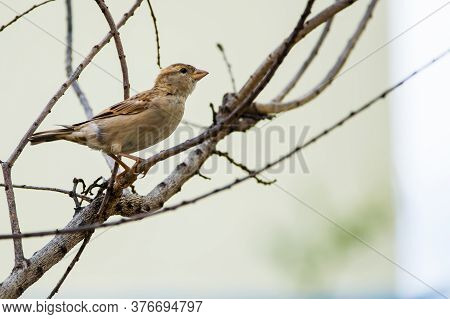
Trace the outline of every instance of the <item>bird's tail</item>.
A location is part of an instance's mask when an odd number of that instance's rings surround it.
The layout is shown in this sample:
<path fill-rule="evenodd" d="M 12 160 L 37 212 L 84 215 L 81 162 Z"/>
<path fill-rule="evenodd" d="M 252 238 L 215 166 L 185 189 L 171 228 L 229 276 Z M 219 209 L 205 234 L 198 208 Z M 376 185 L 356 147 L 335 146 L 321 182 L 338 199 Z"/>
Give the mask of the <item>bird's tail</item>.
<path fill-rule="evenodd" d="M 61 140 L 65 140 L 74 132 L 74 128 L 67 127 L 66 128 L 54 130 L 45 131 L 33 134 L 29 139 L 32 145 L 40 144 L 41 143 L 54 141 Z"/>

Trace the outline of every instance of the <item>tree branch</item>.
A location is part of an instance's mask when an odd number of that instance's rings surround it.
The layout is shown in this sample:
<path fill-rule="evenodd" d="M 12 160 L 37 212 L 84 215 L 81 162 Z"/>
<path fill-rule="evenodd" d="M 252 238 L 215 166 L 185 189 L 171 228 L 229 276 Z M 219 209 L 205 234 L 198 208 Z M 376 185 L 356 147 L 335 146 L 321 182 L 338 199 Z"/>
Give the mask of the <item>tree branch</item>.
<path fill-rule="evenodd" d="M 314 17 L 309 20 L 305 25 L 303 29 L 299 31 L 295 39 L 295 43 L 299 42 L 303 38 L 317 27 L 344 9 L 348 7 L 358 0 L 339 0 L 322 11 Z M 278 56 L 283 51 L 284 45 L 284 41 L 270 54 L 269 54 L 265 60 L 257 69 L 251 76 L 241 89 L 238 94 L 240 96 L 245 96 L 249 94 L 258 84 L 266 75 L 270 69 L 274 58 Z"/>
<path fill-rule="evenodd" d="M 48 299 L 52 299 L 54 295 L 58 292 L 60 288 L 69 274 L 79 260 L 86 247 L 90 240 L 94 231 L 90 231 L 85 237 L 82 244 L 79 249 L 77 253 L 67 268 L 65 272 L 47 298 Z"/>
<path fill-rule="evenodd" d="M 130 85 L 129 80 L 127 63 L 126 62 L 126 58 L 120 36 L 118 29 L 110 12 L 104 1 L 105 0 L 95 0 L 104 15 L 111 30 L 112 35 L 113 35 L 118 55 L 122 71 L 123 82 L 124 96 L 124 100 L 128 99 L 130 95 L 129 93 L 130 89 Z"/>
<path fill-rule="evenodd" d="M 295 86 L 299 81 L 311 64 L 314 59 L 318 54 L 319 50 L 321 47 L 330 30 L 333 19 L 333 17 L 327 21 L 321 34 L 319 38 L 307 59 L 304 62 L 301 67 L 291 80 L 281 92 L 271 101 L 278 102 L 282 101 L 285 97 Z"/>
<path fill-rule="evenodd" d="M 71 0 L 65 0 L 66 10 L 66 24 L 67 28 L 66 37 L 66 57 L 65 61 L 66 67 L 66 75 L 68 79 L 72 75 L 73 71 L 72 61 L 73 61 L 72 55 L 73 39 L 73 30 L 72 9 Z M 91 119 L 93 116 L 93 111 L 85 95 L 81 89 L 77 80 L 74 80 L 71 85 L 77 96 L 82 106 L 87 119 Z"/>
<path fill-rule="evenodd" d="M 13 188 L 22 189 L 32 190 L 43 191 L 47 191 L 65 194 L 72 198 L 74 196 L 87 201 L 87 202 L 91 202 L 92 200 L 90 197 L 70 191 L 62 189 L 52 187 L 36 186 L 24 185 L 20 185 L 12 184 Z M 0 187 L 6 187 L 6 185 L 2 183 L 0 183 Z"/>
<path fill-rule="evenodd" d="M 236 86 L 234 76 L 232 70 L 231 64 L 228 59 L 225 52 L 223 45 L 219 43 L 216 44 L 216 45 L 218 49 L 221 53 L 227 69 L 227 71 L 229 75 L 233 91 L 234 92 L 236 92 Z"/>
<path fill-rule="evenodd" d="M 150 0 L 147 0 L 147 3 L 149 8 L 153 23 L 155 32 L 156 41 L 157 59 L 157 64 L 160 69 L 161 69 L 161 65 L 160 48 L 160 42 L 156 16 L 152 7 Z"/>
<path fill-rule="evenodd" d="M 261 103 L 255 103 L 254 108 L 260 113 L 267 114 L 283 112 L 303 105 L 311 101 L 327 88 L 333 81 L 347 60 L 351 52 L 359 39 L 372 15 L 373 11 L 378 0 L 372 0 L 367 8 L 365 13 L 352 37 L 349 39 L 347 44 L 334 65 L 322 81 L 315 87 L 303 96 L 295 100 L 284 103 L 273 102 L 265 104 Z"/>
<path fill-rule="evenodd" d="M 1 163 L 2 168 L 4 177 L 5 186 L 4 186 L 8 204 L 10 224 L 11 226 L 12 234 L 21 234 L 17 213 L 15 199 L 14 191 L 11 176 L 11 166 L 7 163 Z M 14 238 L 13 243 L 14 247 L 15 263 L 14 269 L 22 268 L 26 266 L 23 250 L 22 242 L 21 238 Z"/>
<path fill-rule="evenodd" d="M 212 153 L 221 157 L 225 158 L 229 163 L 241 169 L 249 174 L 253 174 L 254 170 L 249 169 L 248 167 L 243 164 L 236 161 L 226 152 L 218 151 L 220 150 L 216 150 Z M 259 183 L 267 186 L 272 184 L 277 181 L 275 180 L 269 181 L 265 181 L 261 179 L 257 176 L 256 175 L 252 177 Z"/>

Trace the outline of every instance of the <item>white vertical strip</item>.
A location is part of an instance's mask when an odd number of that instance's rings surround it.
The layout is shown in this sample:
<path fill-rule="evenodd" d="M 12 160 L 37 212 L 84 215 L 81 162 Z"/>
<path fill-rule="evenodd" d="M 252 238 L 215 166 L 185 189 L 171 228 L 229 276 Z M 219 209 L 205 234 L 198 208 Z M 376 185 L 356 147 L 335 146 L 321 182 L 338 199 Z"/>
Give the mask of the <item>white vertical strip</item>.
<path fill-rule="evenodd" d="M 448 295 L 450 286 L 450 58 L 446 57 L 393 94 L 390 100 L 391 106 L 393 173 L 397 222 L 396 227 L 397 261 L 416 276 L 438 290 Z M 394 37 L 440 7 L 441 9 L 399 38 L 390 45 L 390 82 L 396 81 L 450 47 L 450 1 L 434 0 L 396 0 L 389 2 L 389 38 Z M 397 275 L 397 290 L 399 297 L 440 297 L 435 292 L 399 269 Z"/>

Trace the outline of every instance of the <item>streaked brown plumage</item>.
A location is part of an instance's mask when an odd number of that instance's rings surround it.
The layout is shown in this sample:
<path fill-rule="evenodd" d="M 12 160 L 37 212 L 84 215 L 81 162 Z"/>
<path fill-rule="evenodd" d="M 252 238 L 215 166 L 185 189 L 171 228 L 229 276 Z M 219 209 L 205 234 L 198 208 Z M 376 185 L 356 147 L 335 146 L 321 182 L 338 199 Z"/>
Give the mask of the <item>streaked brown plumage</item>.
<path fill-rule="evenodd" d="M 138 158 L 128 154 L 150 147 L 165 139 L 173 133 L 183 117 L 185 101 L 195 88 L 195 83 L 209 73 L 186 64 L 174 64 L 163 69 L 158 76 L 152 89 L 137 94 L 104 110 L 90 120 L 72 125 L 56 130 L 45 131 L 34 134 L 30 139 L 31 145 L 58 140 L 65 140 L 88 146 L 93 149 L 100 150 L 117 159 L 116 155 L 123 156 L 138 160 Z M 125 166 L 120 160 L 121 166 Z"/>

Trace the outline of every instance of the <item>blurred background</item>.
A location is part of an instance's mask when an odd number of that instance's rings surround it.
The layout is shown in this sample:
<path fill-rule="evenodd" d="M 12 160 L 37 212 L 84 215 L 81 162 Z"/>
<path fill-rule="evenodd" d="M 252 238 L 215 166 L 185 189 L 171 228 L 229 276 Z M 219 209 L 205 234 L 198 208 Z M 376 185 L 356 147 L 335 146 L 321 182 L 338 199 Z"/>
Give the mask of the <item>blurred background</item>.
<path fill-rule="evenodd" d="M 450 152 L 446 144 L 450 136 L 448 122 L 450 62 L 447 58 L 425 71 L 388 97 L 282 166 L 264 174 L 265 178 L 278 180 L 274 185 L 265 186 L 249 181 L 233 189 L 177 211 L 123 226 L 98 231 L 57 296 L 61 298 L 209 298 L 342 298 L 415 297 L 438 298 L 449 291 L 450 258 L 447 252 L 449 212 Z M 304 107 L 279 116 L 270 123 L 263 122 L 245 135 L 235 133 L 219 146 L 250 167 L 257 168 L 317 133 L 444 51 L 449 44 L 444 31 L 450 28 L 448 1 L 380 0 L 373 17 L 340 75 L 326 92 Z M 219 105 L 224 93 L 231 91 L 230 81 L 216 42 L 224 45 L 239 88 L 268 54 L 293 28 L 307 1 L 289 0 L 207 1 L 153 0 L 161 38 L 162 66 L 178 62 L 188 63 L 210 72 L 188 100 L 184 119 L 206 126 L 211 122 L 210 102 Z M 0 33 L 0 94 L 2 111 L 0 129 L 0 159 L 6 159 L 32 122 L 65 79 L 65 1 L 57 0 L 40 8 Z M 71 189 L 74 176 L 90 182 L 100 176 L 108 176 L 108 168 L 99 153 L 72 143 L 51 143 L 33 147 L 27 147 L 13 168 L 13 181 L 18 184 L 50 186 Z M 154 30 L 145 1 L 131 20 L 120 30 L 128 62 L 132 93 L 150 88 L 157 73 Z M 22 233 L 64 227 L 74 213 L 72 199 L 60 194 L 22 190 L 15 190 Z M 121 73 L 114 45 L 111 41 L 80 76 L 80 83 L 95 113 L 123 99 Z M 328 71 L 358 23 L 369 1 L 361 0 L 335 18 L 330 33 L 317 58 L 290 96 L 294 98 L 314 86 Z M 108 30 L 107 23 L 94 1 L 73 0 L 75 67 Z M 223 159 L 211 158 L 202 171 L 211 181 L 195 176 L 166 205 L 190 198 L 241 176 L 242 172 L 230 166 Z M 267 101 L 276 95 L 305 59 L 321 32 L 320 27 L 294 48 L 258 101 Z M 84 121 L 84 114 L 73 91 L 69 89 L 38 130 L 50 129 L 57 125 Z M 24 297 L 46 297 L 70 263 L 74 250 L 24 293 Z M 138 192 L 146 194 L 182 159 L 182 155 L 161 165 L 136 184 Z M 34 1 L 1 0 L 0 25 L 34 5 Z M 12 242 L 0 240 L 0 278 L 6 278 L 13 266 Z M 143 156 L 178 143 L 200 132 L 197 128 L 181 126 L 172 137 Z M 10 232 L 5 195 L 0 191 L 0 233 Z M 135 1 L 131 1 L 107 1 L 116 21 Z M 51 238 L 24 239 L 25 255 L 30 256 Z M 334 1 L 317 1 L 313 15 Z"/>

